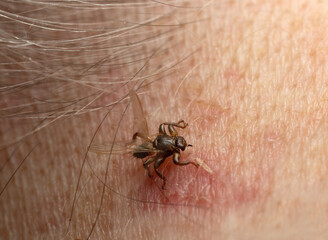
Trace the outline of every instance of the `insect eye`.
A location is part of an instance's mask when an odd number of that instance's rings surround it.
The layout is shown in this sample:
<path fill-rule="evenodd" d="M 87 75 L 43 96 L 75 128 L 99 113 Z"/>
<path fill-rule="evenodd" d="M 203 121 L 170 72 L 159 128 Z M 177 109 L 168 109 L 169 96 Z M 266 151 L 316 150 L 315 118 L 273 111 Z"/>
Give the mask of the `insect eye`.
<path fill-rule="evenodd" d="M 183 151 L 184 151 L 187 145 L 187 144 L 184 138 L 179 136 L 176 141 L 176 146 L 182 150 Z"/>

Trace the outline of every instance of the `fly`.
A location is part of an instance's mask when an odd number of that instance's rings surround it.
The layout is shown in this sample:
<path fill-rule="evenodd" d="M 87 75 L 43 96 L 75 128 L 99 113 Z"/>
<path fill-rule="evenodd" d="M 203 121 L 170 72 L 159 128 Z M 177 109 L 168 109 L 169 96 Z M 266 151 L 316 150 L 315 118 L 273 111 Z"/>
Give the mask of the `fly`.
<path fill-rule="evenodd" d="M 178 135 L 176 128 L 184 129 L 189 125 L 183 120 L 176 122 L 165 122 L 160 124 L 158 133 L 154 136 L 149 135 L 147 122 L 145 118 L 139 98 L 135 91 L 131 90 L 129 94 L 134 114 L 134 124 L 137 129 L 132 138 L 132 141 L 126 144 L 115 144 L 112 150 L 113 153 L 130 153 L 136 158 L 144 159 L 143 166 L 147 171 L 149 177 L 152 177 L 150 166 L 153 163 L 155 173 L 163 180 L 162 189 L 165 189 L 166 179 L 162 172 L 158 169 L 161 165 L 168 157 L 172 156 L 173 163 L 180 166 L 191 164 L 198 168 L 200 164 L 190 161 L 180 161 L 181 150 L 182 152 L 188 147 L 192 147 L 192 145 L 187 143 L 183 137 Z M 111 149 L 111 144 L 93 144 L 89 150 L 93 152 L 109 154 Z M 169 134 L 165 131 L 167 126 Z M 137 143 L 139 138 L 141 142 Z"/>

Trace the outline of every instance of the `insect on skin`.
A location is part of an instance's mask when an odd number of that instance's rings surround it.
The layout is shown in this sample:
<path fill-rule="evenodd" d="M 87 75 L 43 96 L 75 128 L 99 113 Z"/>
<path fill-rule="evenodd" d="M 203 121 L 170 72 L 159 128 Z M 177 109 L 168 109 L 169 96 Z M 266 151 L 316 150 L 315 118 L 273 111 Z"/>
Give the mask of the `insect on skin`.
<path fill-rule="evenodd" d="M 149 168 L 150 164 L 154 162 L 154 169 L 156 173 L 163 181 L 162 189 L 165 189 L 166 179 L 165 177 L 158 169 L 163 162 L 164 162 L 166 158 L 172 155 L 173 163 L 180 166 L 192 164 L 198 168 L 200 164 L 190 161 L 186 161 L 180 162 L 180 150 L 184 151 L 186 147 L 191 147 L 192 145 L 188 144 L 184 138 L 178 134 L 174 127 L 185 129 L 189 125 L 183 120 L 181 120 L 176 123 L 164 123 L 160 124 L 159 128 L 159 132 L 155 139 L 153 140 L 149 137 L 142 134 L 138 132 L 133 135 L 133 141 L 138 137 L 145 141 L 138 146 L 136 146 L 133 156 L 137 158 L 144 158 L 148 156 L 152 155 L 153 151 L 157 153 L 144 161 L 143 166 L 147 170 L 149 178 L 153 176 L 152 175 Z M 166 133 L 165 126 L 168 126 L 169 135 Z M 149 149 L 147 153 L 147 148 Z"/>
<path fill-rule="evenodd" d="M 149 178 L 153 176 L 150 171 L 150 165 L 154 162 L 154 169 L 157 175 L 163 180 L 162 189 L 165 189 L 166 182 L 166 178 L 158 169 L 161 165 L 168 157 L 172 156 L 174 164 L 181 166 L 191 164 L 198 168 L 200 164 L 190 161 L 184 161 L 180 162 L 180 157 L 181 151 L 184 151 L 188 147 L 192 147 L 192 145 L 188 144 L 184 138 L 180 136 L 175 128 L 185 129 L 188 125 L 183 119 L 177 122 L 165 122 L 160 125 L 158 134 L 154 136 L 149 136 L 147 122 L 144 115 L 140 101 L 136 92 L 131 90 L 129 94 L 134 114 L 134 124 L 137 128 L 137 132 L 135 132 L 132 138 L 132 142 L 129 143 L 122 147 L 116 146 L 112 149 L 108 143 L 108 145 L 96 144 L 92 145 L 89 150 L 98 153 L 116 153 L 122 153 L 127 152 L 131 154 L 135 157 L 141 159 L 147 158 L 143 163 L 144 168 L 147 170 Z M 138 137 L 141 141 L 141 143 L 137 144 Z M 165 127 L 167 126 L 169 134 L 167 134 Z"/>

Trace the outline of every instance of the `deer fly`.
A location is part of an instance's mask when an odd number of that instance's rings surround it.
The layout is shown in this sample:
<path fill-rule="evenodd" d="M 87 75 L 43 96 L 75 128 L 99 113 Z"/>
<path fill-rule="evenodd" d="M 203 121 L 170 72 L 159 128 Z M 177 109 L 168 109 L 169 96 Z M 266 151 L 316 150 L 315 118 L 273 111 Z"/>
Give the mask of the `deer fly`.
<path fill-rule="evenodd" d="M 178 135 L 176 128 L 184 129 L 189 125 L 183 120 L 176 122 L 165 122 L 160 124 L 158 133 L 153 136 L 149 135 L 147 122 L 144 115 L 141 103 L 137 94 L 135 91 L 131 90 L 129 95 L 133 110 L 134 118 L 134 124 L 137 130 L 133 135 L 132 139 L 129 143 L 117 144 L 116 143 L 112 149 L 111 144 L 92 144 L 89 150 L 93 152 L 108 154 L 112 150 L 112 153 L 131 153 L 135 158 L 144 159 L 143 166 L 147 171 L 149 178 L 153 177 L 150 170 L 150 165 L 154 163 L 153 167 L 156 174 L 163 180 L 162 189 L 165 189 L 166 179 L 164 175 L 158 169 L 161 165 L 168 157 L 172 156 L 174 164 L 181 166 L 191 164 L 198 168 L 200 164 L 190 161 L 180 161 L 180 157 L 181 151 L 184 151 L 188 147 L 192 147 L 192 145 L 187 143 L 183 137 Z M 165 127 L 167 127 L 169 134 L 167 134 Z"/>

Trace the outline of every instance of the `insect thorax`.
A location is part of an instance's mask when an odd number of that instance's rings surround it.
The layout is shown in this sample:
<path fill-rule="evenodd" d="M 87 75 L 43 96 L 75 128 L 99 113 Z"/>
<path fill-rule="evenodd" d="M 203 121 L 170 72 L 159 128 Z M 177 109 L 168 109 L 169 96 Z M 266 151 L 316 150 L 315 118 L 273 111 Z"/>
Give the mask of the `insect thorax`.
<path fill-rule="evenodd" d="M 165 152 L 170 150 L 175 144 L 175 139 L 173 137 L 166 135 L 159 135 L 155 140 L 153 146 L 157 149 Z"/>

